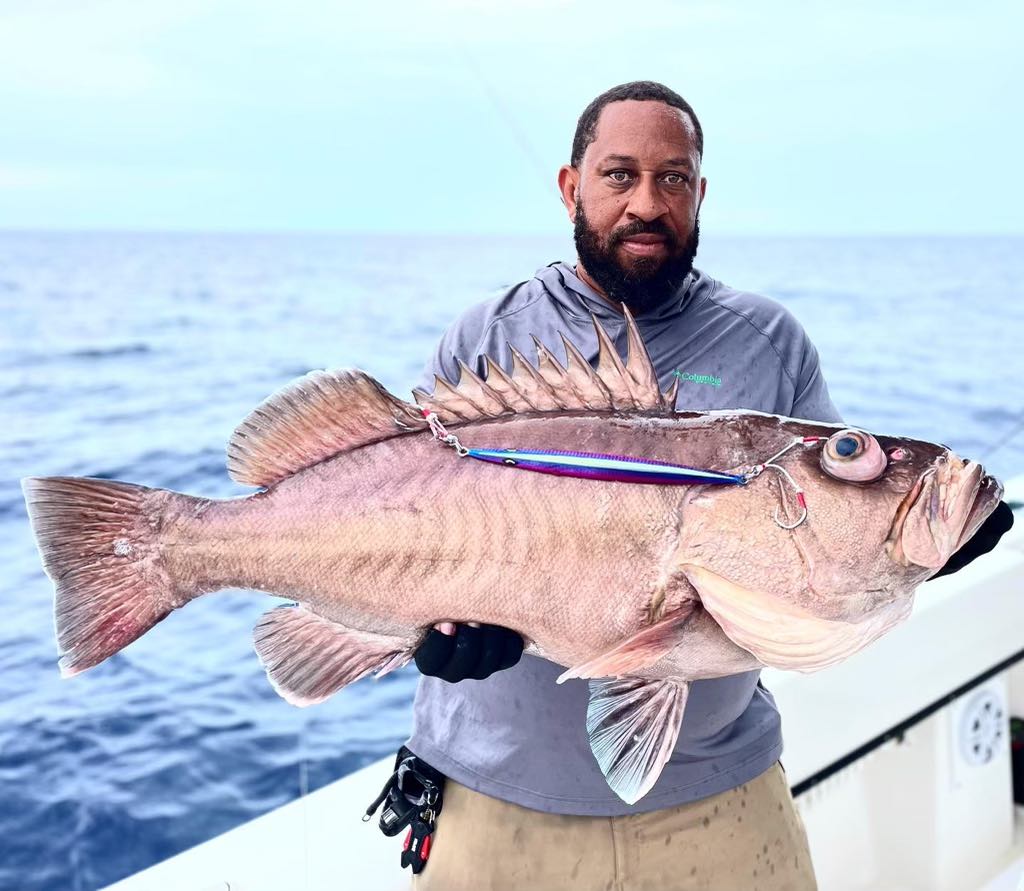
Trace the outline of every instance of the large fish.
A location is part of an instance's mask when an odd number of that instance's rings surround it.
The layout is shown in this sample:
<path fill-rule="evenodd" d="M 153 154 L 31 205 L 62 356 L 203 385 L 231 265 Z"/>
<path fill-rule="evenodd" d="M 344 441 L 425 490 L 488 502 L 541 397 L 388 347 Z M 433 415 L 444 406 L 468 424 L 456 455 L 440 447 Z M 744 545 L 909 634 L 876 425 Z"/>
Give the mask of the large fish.
<path fill-rule="evenodd" d="M 22 484 L 44 565 L 56 588 L 55 612 L 62 673 L 72 675 L 103 661 L 198 595 L 224 588 L 256 589 L 297 601 L 298 606 L 271 609 L 255 627 L 255 647 L 277 692 L 296 706 L 318 702 L 368 673 L 385 673 L 406 663 L 429 629 L 440 621 L 495 623 L 521 632 L 531 652 L 567 667 L 563 678 L 592 678 L 587 726 L 594 753 L 613 791 L 632 804 L 651 788 L 675 745 L 691 681 L 767 666 L 811 672 L 853 654 L 909 614 L 915 587 L 935 572 L 995 508 L 1003 490 L 997 481 L 941 445 L 749 411 L 676 413 L 673 393 L 663 393 L 637 329 L 627 312 L 628 356 L 625 362 L 595 320 L 600 347 L 595 368 L 567 341 L 564 368 L 539 342 L 536 368 L 515 351 L 508 372 L 488 359 L 486 380 L 464 367 L 458 384 L 439 380 L 432 395 L 416 392 L 417 405 L 397 399 L 362 371 L 312 372 L 270 397 L 238 427 L 227 448 L 231 478 L 264 489 L 246 497 L 216 500 L 118 482 L 80 478 L 28 478 Z M 646 485 L 534 473 L 474 460 L 464 450 L 475 447 L 617 455 L 733 474 L 745 481 L 735 485 Z"/>

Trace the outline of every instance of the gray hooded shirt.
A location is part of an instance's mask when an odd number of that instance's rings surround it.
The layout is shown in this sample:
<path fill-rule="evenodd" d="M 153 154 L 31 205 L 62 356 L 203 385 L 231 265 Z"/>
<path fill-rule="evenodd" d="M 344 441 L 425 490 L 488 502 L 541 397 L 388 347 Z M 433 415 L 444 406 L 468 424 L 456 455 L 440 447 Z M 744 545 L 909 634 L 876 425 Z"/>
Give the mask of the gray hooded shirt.
<path fill-rule="evenodd" d="M 671 807 L 731 789 L 758 776 L 778 759 L 782 750 L 780 718 L 771 695 L 758 681 L 759 671 L 693 682 L 676 748 L 653 789 L 635 805 L 627 805 L 610 790 L 590 749 L 584 723 L 590 691 L 585 679 L 554 683 L 563 668 L 538 657 L 524 656 L 518 665 L 481 681 L 467 679 L 454 685 L 432 677 L 421 678 L 415 701 L 411 750 L 457 782 L 490 796 L 544 812 L 596 816 L 613 816 Z M 752 409 L 794 417 L 833 422 L 840 420 L 821 374 L 816 350 L 793 315 L 770 299 L 732 289 L 695 269 L 675 295 L 635 317 L 664 389 L 679 378 L 676 409 Z M 533 334 L 557 357 L 565 355 L 558 335 L 563 332 L 591 362 L 596 361 L 597 343 L 590 315 L 595 315 L 625 355 L 624 318 L 578 277 L 570 265 L 555 262 L 500 297 L 470 308 L 446 332 L 419 386 L 431 392 L 435 375 L 457 382 L 459 359 L 483 376 L 483 356 L 489 355 L 510 371 L 509 343 L 530 359 L 534 358 Z"/>

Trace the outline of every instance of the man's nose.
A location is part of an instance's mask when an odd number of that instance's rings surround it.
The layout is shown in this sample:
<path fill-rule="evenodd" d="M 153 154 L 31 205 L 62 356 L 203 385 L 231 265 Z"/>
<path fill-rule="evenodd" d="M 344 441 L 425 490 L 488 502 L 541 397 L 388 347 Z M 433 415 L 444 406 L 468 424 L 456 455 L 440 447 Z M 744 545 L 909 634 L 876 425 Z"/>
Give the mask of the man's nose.
<path fill-rule="evenodd" d="M 660 217 L 666 212 L 667 208 L 659 191 L 655 177 L 651 176 L 641 176 L 635 187 L 632 191 L 626 209 L 627 215 L 648 222 Z"/>

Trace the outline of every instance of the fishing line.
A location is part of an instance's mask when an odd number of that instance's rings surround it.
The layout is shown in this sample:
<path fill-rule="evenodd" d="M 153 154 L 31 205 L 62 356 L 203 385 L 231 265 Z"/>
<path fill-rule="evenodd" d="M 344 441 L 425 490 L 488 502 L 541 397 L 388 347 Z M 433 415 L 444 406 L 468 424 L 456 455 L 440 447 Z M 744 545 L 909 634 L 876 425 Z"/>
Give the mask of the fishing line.
<path fill-rule="evenodd" d="M 488 78 L 467 44 L 458 35 L 454 35 L 456 46 L 464 62 L 506 126 L 513 139 L 526 157 L 538 178 L 542 182 L 545 193 L 549 195 L 553 187 L 557 191 L 541 153 L 537 150 L 526 129 L 521 126 L 517 117 Z"/>
<path fill-rule="evenodd" d="M 1020 433 L 1024 430 L 1024 411 L 1017 417 L 1017 423 L 1012 426 L 1009 431 L 1000 438 L 979 456 L 979 462 L 987 458 L 1004 447 Z"/>

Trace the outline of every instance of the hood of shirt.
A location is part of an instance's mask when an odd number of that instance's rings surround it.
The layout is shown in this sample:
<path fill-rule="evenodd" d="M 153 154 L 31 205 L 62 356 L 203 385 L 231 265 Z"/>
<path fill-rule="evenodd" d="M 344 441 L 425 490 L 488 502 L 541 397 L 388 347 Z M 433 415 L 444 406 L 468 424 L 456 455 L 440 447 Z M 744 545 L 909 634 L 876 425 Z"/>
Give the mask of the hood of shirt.
<path fill-rule="evenodd" d="M 559 260 L 539 270 L 535 276 L 543 285 L 552 298 L 570 315 L 586 319 L 593 315 L 603 322 L 613 323 L 616 327 L 622 323 L 622 314 L 577 275 L 573 266 Z M 647 326 L 674 319 L 683 313 L 702 289 L 710 285 L 710 278 L 695 268 L 674 292 L 668 293 L 663 300 L 639 313 L 633 313 L 638 324 Z"/>

